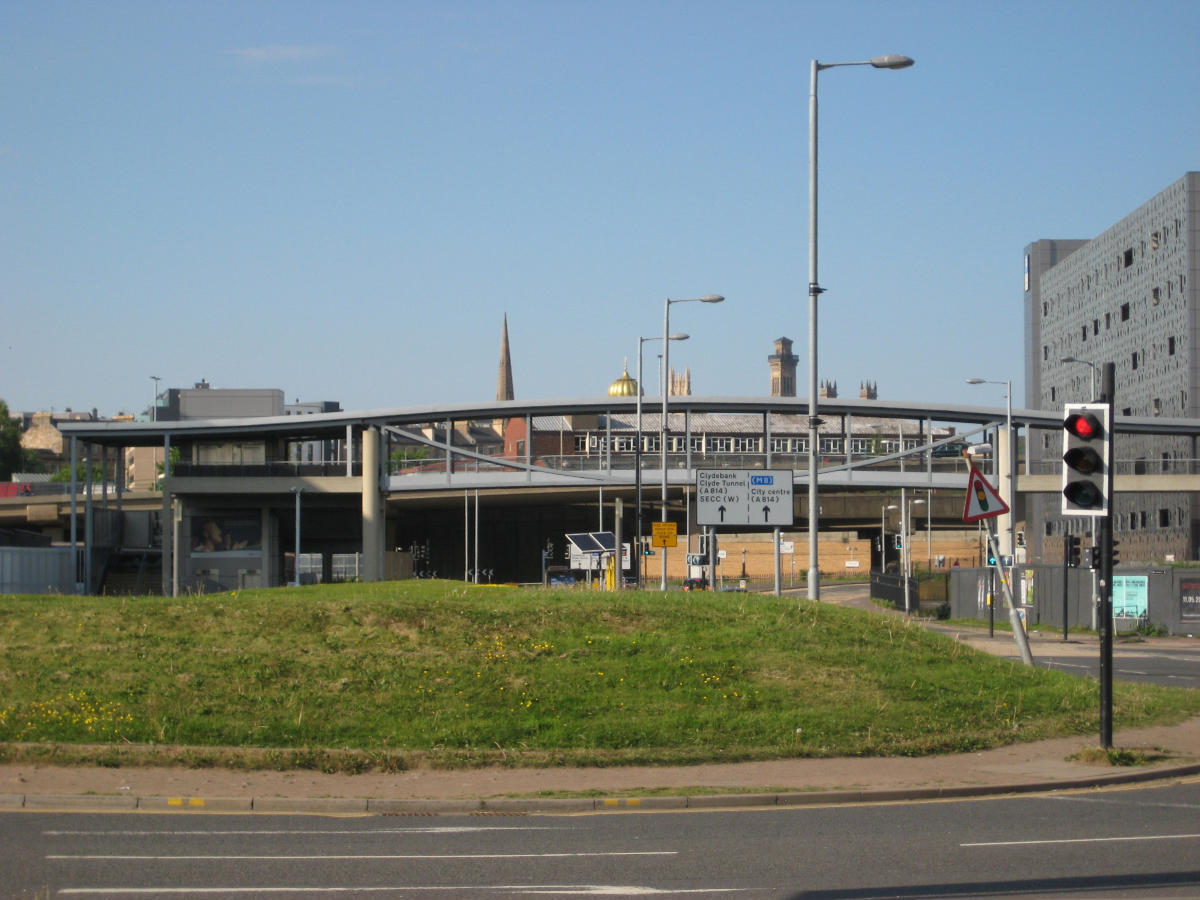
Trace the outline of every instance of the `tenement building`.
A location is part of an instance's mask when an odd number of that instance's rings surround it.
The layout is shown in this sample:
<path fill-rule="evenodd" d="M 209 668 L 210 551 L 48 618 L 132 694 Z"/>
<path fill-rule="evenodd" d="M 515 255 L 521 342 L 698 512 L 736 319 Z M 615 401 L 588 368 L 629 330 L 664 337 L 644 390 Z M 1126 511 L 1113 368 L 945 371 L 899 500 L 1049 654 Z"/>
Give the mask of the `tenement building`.
<path fill-rule="evenodd" d="M 1092 240 L 1039 240 L 1025 247 L 1024 298 L 1027 408 L 1061 409 L 1065 403 L 1091 401 L 1099 391 L 1101 366 L 1114 362 L 1116 416 L 1194 418 L 1200 415 L 1200 361 L 1194 353 L 1200 320 L 1196 281 L 1200 274 L 1200 172 L 1190 172 Z M 1197 546 L 1199 505 L 1194 494 L 1116 494 L 1114 506 L 1114 538 L 1120 542 L 1120 561 L 1182 560 L 1200 557 Z M 1118 437 L 1115 447 L 1117 473 L 1186 473 L 1185 463 L 1194 456 L 1191 439 L 1132 435 Z M 1057 495 L 1039 495 L 1027 509 L 1032 553 L 1044 560 L 1060 558 L 1063 533 L 1084 533 L 1092 520 L 1061 518 Z M 1036 433 L 1028 452 L 1034 471 L 1056 471 L 1062 451 L 1060 434 Z"/>

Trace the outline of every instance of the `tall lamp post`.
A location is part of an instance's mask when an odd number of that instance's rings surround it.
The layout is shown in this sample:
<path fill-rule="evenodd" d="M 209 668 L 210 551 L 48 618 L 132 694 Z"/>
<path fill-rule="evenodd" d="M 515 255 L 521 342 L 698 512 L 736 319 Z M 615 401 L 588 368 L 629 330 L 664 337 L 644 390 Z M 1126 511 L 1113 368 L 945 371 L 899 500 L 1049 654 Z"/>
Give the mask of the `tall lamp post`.
<path fill-rule="evenodd" d="M 888 511 L 900 508 L 894 504 L 882 506 L 881 515 L 881 539 L 880 548 L 881 552 L 880 565 L 880 574 L 886 573 L 886 519 Z"/>
<path fill-rule="evenodd" d="M 912 573 L 911 539 L 912 523 L 912 506 L 926 503 L 921 499 L 908 499 L 903 502 L 905 507 L 902 511 L 904 519 L 902 543 L 904 588 L 905 612 L 912 613 L 910 584 Z"/>
<path fill-rule="evenodd" d="M 810 136 L 809 145 L 809 409 L 808 485 L 809 545 L 808 598 L 814 601 L 819 600 L 819 563 L 818 559 L 819 495 L 817 480 L 819 429 L 817 371 L 818 356 L 817 323 L 818 296 L 823 292 L 818 279 L 818 151 L 818 74 L 821 70 L 841 66 L 869 65 L 876 68 L 899 69 L 911 66 L 914 61 L 906 56 L 890 54 L 863 61 L 824 63 L 812 59 L 809 113 Z"/>
<path fill-rule="evenodd" d="M 972 385 L 985 384 L 1003 385 L 1006 390 L 1006 398 L 1007 470 L 1005 474 L 1006 489 L 1002 498 L 1009 507 L 1008 518 L 1008 542 L 1007 553 L 1011 558 L 1015 558 L 1015 525 L 1016 519 L 1015 496 L 1016 466 L 1017 450 L 1012 421 L 1012 395 L 1011 380 L 995 381 L 978 378 L 969 378 L 965 382 Z"/>
<path fill-rule="evenodd" d="M 641 459 L 643 423 L 642 414 L 643 378 L 643 346 L 645 342 L 661 340 L 661 337 L 638 337 L 636 413 L 635 471 L 636 536 L 635 549 L 638 559 L 636 571 L 639 589 L 643 586 L 643 559 L 641 553 L 642 549 L 640 544 L 643 535 Z M 668 334 L 668 341 L 687 341 L 691 335 L 684 333 Z"/>
<path fill-rule="evenodd" d="M 698 298 L 666 299 L 664 304 L 663 349 L 661 411 L 662 419 L 660 425 L 661 495 L 661 521 L 665 523 L 668 519 L 667 501 L 668 497 L 667 476 L 667 448 L 666 444 L 668 408 L 669 352 L 670 337 L 669 320 L 670 308 L 672 304 L 688 302 L 719 303 L 725 299 L 722 295 L 711 294 Z M 667 588 L 667 547 L 662 547 L 661 590 L 665 592 Z"/>
<path fill-rule="evenodd" d="M 151 408 L 152 418 L 152 422 L 157 422 L 157 401 L 159 393 L 158 389 L 158 385 L 161 380 L 160 376 L 150 376 L 150 378 L 154 384 L 152 404 Z"/>
<path fill-rule="evenodd" d="M 1060 363 L 1077 363 L 1089 366 L 1091 369 L 1090 383 L 1091 387 L 1091 402 L 1095 402 L 1097 394 L 1096 382 L 1099 375 L 1098 367 L 1093 362 L 1072 356 L 1061 357 Z"/>

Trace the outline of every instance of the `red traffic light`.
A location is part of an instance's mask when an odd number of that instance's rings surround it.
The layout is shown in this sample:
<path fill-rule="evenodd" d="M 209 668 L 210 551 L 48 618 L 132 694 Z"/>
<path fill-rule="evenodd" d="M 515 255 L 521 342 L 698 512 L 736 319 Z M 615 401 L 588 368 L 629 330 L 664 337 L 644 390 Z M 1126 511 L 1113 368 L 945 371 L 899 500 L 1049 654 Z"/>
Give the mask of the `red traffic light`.
<path fill-rule="evenodd" d="M 1066 417 L 1064 421 L 1064 428 L 1073 435 L 1084 440 L 1092 440 L 1103 435 L 1104 431 L 1103 425 L 1095 415 L 1089 412 L 1074 413 Z"/>

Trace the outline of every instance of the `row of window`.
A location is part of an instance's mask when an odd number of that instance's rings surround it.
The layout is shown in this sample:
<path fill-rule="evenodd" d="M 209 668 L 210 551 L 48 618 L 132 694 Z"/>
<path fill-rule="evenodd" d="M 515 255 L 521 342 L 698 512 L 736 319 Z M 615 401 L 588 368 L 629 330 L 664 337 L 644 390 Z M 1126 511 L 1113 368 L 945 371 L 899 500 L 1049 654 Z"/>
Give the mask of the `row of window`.
<path fill-rule="evenodd" d="M 694 453 L 733 453 L 756 454 L 763 452 L 763 438 L 759 436 L 722 436 L 694 435 L 689 438 L 682 435 L 667 435 L 667 452 L 680 453 L 690 451 Z M 854 455 L 880 455 L 898 452 L 900 448 L 900 438 L 886 439 L 865 437 L 849 439 L 850 453 Z M 772 454 L 804 454 L 808 452 L 809 440 L 803 437 L 772 437 L 768 443 Z M 575 454 L 604 453 L 608 447 L 608 436 L 596 434 L 576 434 L 573 443 Z M 841 454 L 845 452 L 846 440 L 840 437 L 821 437 L 819 445 L 820 453 Z M 613 435 L 612 450 L 618 453 L 633 453 L 636 448 L 636 435 Z M 642 452 L 648 454 L 661 453 L 659 434 L 642 434 Z M 925 443 L 917 438 L 905 438 L 904 449 L 915 450 Z"/>
<path fill-rule="evenodd" d="M 1150 305 L 1157 306 L 1165 299 L 1171 299 L 1177 290 L 1181 294 L 1185 291 L 1186 277 L 1183 273 L 1172 279 L 1165 282 L 1165 287 L 1159 286 L 1151 288 L 1149 299 Z M 1122 303 L 1118 311 L 1121 321 L 1129 321 L 1131 314 L 1130 302 Z M 1093 319 L 1090 332 L 1094 335 L 1099 333 L 1100 319 Z M 1112 324 L 1112 313 L 1104 313 L 1104 329 L 1110 328 Z M 1043 317 L 1048 317 L 1051 305 L 1050 300 L 1043 300 Z M 1087 340 L 1088 326 L 1083 325 L 1083 340 Z"/>
<path fill-rule="evenodd" d="M 1154 515 L 1144 510 L 1140 510 L 1114 516 L 1114 526 L 1121 531 L 1151 530 L 1150 522 L 1156 521 Z M 1158 529 L 1167 529 L 1172 527 L 1172 514 L 1169 508 L 1158 508 L 1156 518 Z M 1182 527 L 1186 520 L 1186 512 L 1178 507 L 1174 512 L 1175 527 Z M 1048 520 L 1045 525 L 1045 534 L 1050 537 L 1054 531 L 1054 523 Z M 1066 529 L 1063 533 L 1068 533 L 1071 529 Z"/>

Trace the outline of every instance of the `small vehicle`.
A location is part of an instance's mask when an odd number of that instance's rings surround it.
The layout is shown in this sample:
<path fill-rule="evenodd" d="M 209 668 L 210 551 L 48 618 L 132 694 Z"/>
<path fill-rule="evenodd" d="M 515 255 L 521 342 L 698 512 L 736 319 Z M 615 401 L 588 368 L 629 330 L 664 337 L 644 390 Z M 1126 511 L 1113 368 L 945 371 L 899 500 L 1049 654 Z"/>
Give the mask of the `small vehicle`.
<path fill-rule="evenodd" d="M 698 578 L 689 578 L 684 581 L 683 586 L 683 590 L 688 591 L 708 590 L 708 582 L 706 577 L 700 577 Z"/>

